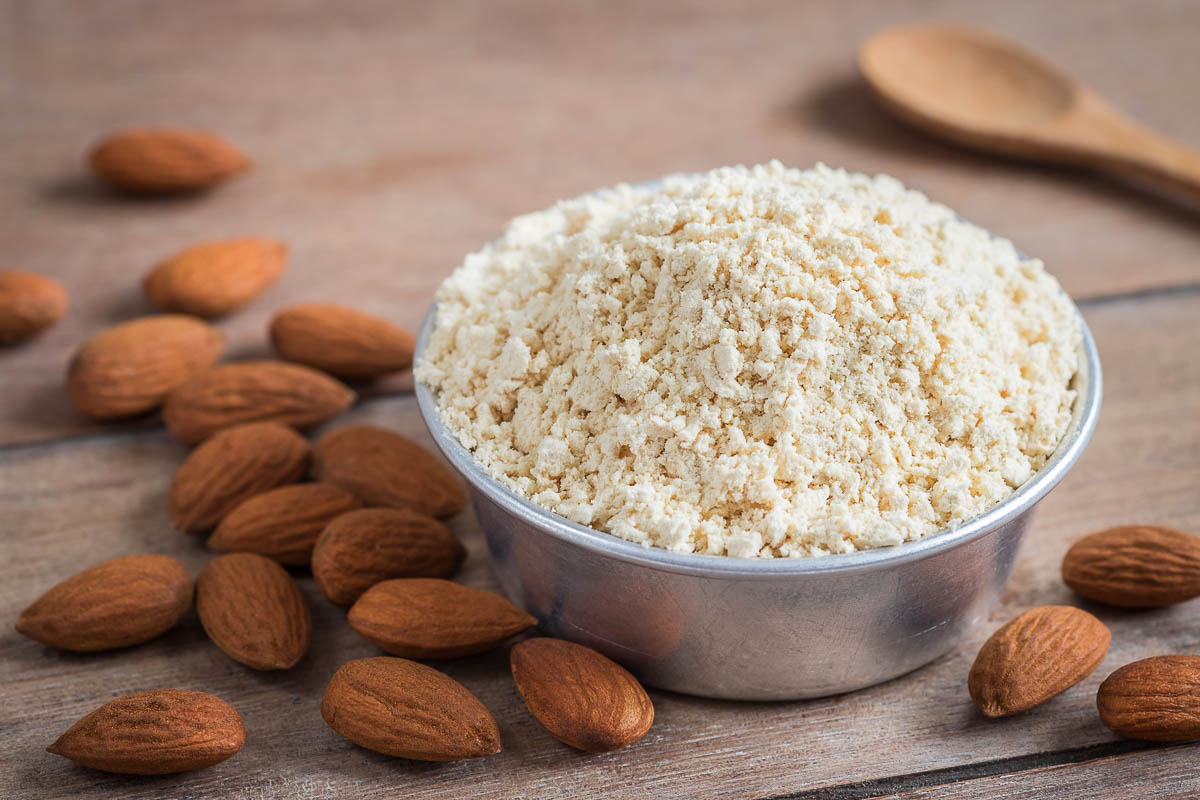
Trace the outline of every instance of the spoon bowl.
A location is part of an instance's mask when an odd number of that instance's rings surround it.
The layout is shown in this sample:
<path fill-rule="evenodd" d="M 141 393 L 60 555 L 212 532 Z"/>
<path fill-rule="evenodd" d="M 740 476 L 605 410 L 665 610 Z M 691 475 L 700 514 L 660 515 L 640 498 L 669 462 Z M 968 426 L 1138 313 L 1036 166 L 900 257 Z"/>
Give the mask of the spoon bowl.
<path fill-rule="evenodd" d="M 1069 111 L 1078 89 L 1070 78 L 1011 43 L 971 31 L 933 27 L 889 31 L 872 39 L 862 50 L 861 67 L 886 98 L 902 101 L 903 106 L 932 119 L 944 119 L 962 128 L 989 131 L 999 128 L 1023 129 L 1027 126 L 1044 124 Z"/>

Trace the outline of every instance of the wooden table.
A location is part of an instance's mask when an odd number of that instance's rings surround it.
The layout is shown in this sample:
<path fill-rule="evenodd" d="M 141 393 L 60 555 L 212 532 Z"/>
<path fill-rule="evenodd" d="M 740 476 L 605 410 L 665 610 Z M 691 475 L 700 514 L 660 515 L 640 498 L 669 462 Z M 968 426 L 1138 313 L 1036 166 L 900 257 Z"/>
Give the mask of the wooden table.
<path fill-rule="evenodd" d="M 857 42 L 884 25 L 929 18 L 966 21 L 1021 38 L 1149 124 L 1200 147 L 1200 7 L 1192 2 L 1005 2 L 959 7 L 937 2 L 536 3 L 80 2 L 2 0 L 0 12 L 0 262 L 55 275 L 70 288 L 74 307 L 61 325 L 31 345 L 0 351 L 0 647 L 0 797 L 690 797 L 899 798 L 1195 797 L 1200 789 L 1195 749 L 1117 740 L 1098 721 L 1093 696 L 1100 679 L 1123 663 L 1153 654 L 1200 651 L 1200 602 L 1139 614 L 1092 608 L 1113 630 L 1112 652 L 1095 674 L 1059 699 L 1020 717 L 987 722 L 966 698 L 965 677 L 977 646 L 1001 622 L 1035 604 L 1076 601 L 1057 578 L 1061 554 L 1082 533 L 1120 522 L 1147 521 L 1200 530 L 1200 216 L 1094 177 L 991 159 L 945 146 L 894 123 L 873 104 L 852 66 Z M 72 656 L 17 637 L 10 623 L 44 588 L 92 563 L 132 551 L 170 552 L 198 572 L 210 554 L 170 528 L 164 512 L 164 487 L 185 453 L 153 420 L 101 428 L 70 410 L 60 380 L 72 348 L 99 328 L 148 311 L 138 280 L 153 261 L 196 240 L 241 234 L 280 236 L 294 248 L 287 277 L 251 308 L 221 323 L 238 357 L 266 352 L 263 327 L 274 308 L 310 297 L 344 301 L 416 326 L 437 283 L 511 216 L 608 183 L 771 158 L 891 173 L 1043 258 L 1084 309 L 1105 361 L 1106 390 L 1101 425 L 1080 465 L 1042 506 L 1002 606 L 955 651 L 915 674 L 853 695 L 799 703 L 738 704 L 653 692 L 658 721 L 646 739 L 623 752 L 587 757 L 555 742 L 524 711 L 499 652 L 446 667 L 490 706 L 500 724 L 505 752 L 490 759 L 435 766 L 391 759 L 357 748 L 324 727 L 316 707 L 336 665 L 373 652 L 302 577 L 318 625 L 313 652 L 298 668 L 277 675 L 243 670 L 207 642 L 194 615 L 165 637 L 125 652 Z M 166 685 L 213 691 L 239 708 L 250 732 L 244 752 L 213 769 L 174 777 L 130 779 L 80 769 L 42 749 L 79 716 L 118 694 Z M 117 198 L 99 189 L 81 172 L 80 155 L 99 134 L 131 123 L 214 126 L 242 145 L 258 162 L 254 172 L 207 197 L 151 202 Z M 425 437 L 405 377 L 380 384 L 348 415 Z M 471 551 L 462 581 L 494 587 L 475 520 L 466 512 L 452 523 Z"/>

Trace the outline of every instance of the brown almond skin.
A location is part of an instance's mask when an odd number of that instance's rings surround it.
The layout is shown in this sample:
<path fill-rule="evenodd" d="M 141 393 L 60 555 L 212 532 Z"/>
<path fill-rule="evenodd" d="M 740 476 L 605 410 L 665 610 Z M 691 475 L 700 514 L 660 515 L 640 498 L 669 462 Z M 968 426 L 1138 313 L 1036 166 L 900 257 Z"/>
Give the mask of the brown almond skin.
<path fill-rule="evenodd" d="M 122 696 L 83 717 L 47 748 L 48 752 L 62 756 L 86 767 L 121 774 L 156 775 L 184 772 L 212 766 L 234 756 L 244 745 L 245 731 L 242 718 L 234 708 L 219 698 L 204 692 L 173 689 L 159 689 Z"/>
<path fill-rule="evenodd" d="M 176 472 L 168 488 L 168 515 L 174 525 L 183 533 L 202 533 L 213 528 L 231 511 L 249 498 L 273 488 L 300 480 L 308 469 L 312 452 L 308 442 L 291 428 L 275 422 L 260 422 L 233 427 L 216 434 L 194 450 Z"/>
<path fill-rule="evenodd" d="M 318 480 L 341 486 L 362 499 L 366 505 L 408 509 L 436 517 L 454 515 L 466 505 L 466 495 L 458 480 L 432 455 L 413 441 L 395 432 L 373 425 L 350 425 L 333 430 L 319 439 L 314 448 L 314 473 Z"/>
<path fill-rule="evenodd" d="M 246 499 L 224 517 L 206 543 L 208 548 L 220 552 L 249 552 L 267 556 L 286 566 L 306 566 L 311 562 L 314 544 L 328 523 L 342 514 L 361 507 L 361 502 L 351 494 L 333 485 L 316 483 L 283 486 Z"/>
<path fill-rule="evenodd" d="M 401 658 L 377 657 L 350 661 L 339 668 L 329 683 L 321 704 L 322 717 L 333 730 L 360 746 L 383 754 L 418 760 L 440 762 L 488 756 L 500 751 L 499 731 L 494 719 L 485 706 L 461 684 L 430 667 Z"/>
<path fill-rule="evenodd" d="M 170 194 L 207 189 L 249 168 L 250 162 L 244 154 L 224 138 L 211 131 L 165 128 L 134 128 L 115 132 L 100 142 L 88 155 L 89 166 L 95 175 L 113 187 L 135 194 Z"/>
<path fill-rule="evenodd" d="M 379 317 L 333 303 L 306 303 L 287 308 L 275 315 L 270 327 L 270 336 L 275 349 L 283 358 L 308 365 L 347 380 L 368 380 L 408 368 L 412 364 L 415 340 L 412 334 Z"/>
<path fill-rule="evenodd" d="M 371 587 L 351 607 L 348 616 L 349 625 L 365 639 L 391 654 L 414 659 L 452 659 L 485 652 L 537 624 L 537 620 L 497 594 L 468 587 L 442 579 L 412 578 L 386 580 Z"/>
<path fill-rule="evenodd" d="M 982 647 L 970 671 L 967 687 L 972 699 L 984 714 L 990 717 L 1006 716 L 1027 710 L 1047 701 L 1084 679 L 1095 670 L 1104 659 L 1111 641 L 1111 634 L 1107 627 L 1092 615 L 1080 609 L 1068 606 L 1048 605 L 1025 612 L 996 631 Z"/>
<path fill-rule="evenodd" d="M 190 576 L 179 561 L 166 555 L 140 554 L 119 557 L 91 567 L 56 585 L 21 613 L 15 627 L 19 633 L 49 646 L 79 652 L 100 651 L 136 645 L 156 637 L 177 625 L 192 604 L 193 586 Z"/>
<path fill-rule="evenodd" d="M 467 552 L 449 529 L 432 517 L 404 509 L 370 508 L 347 512 L 331 521 L 321 533 L 312 551 L 312 571 L 319 588 L 330 601 L 339 606 L 350 606 L 371 586 L 387 579 L 415 577 L 446 578 L 457 572 Z"/>
<path fill-rule="evenodd" d="M 1186 601 L 1200 596 L 1200 537 L 1167 527 L 1144 525 L 1131 525 L 1112 528 L 1085 536 L 1069 548 L 1062 564 L 1063 581 L 1079 595 L 1104 604 L 1129 608 L 1159 607 Z"/>
<path fill-rule="evenodd" d="M 26 341 L 56 324 L 66 313 L 69 303 L 67 292 L 60 283 L 47 277 L 21 270 L 0 270 L 0 346 Z"/>
<path fill-rule="evenodd" d="M 347 409 L 355 400 L 355 393 L 333 378 L 304 366 L 272 361 L 250 361 L 222 365 L 202 372 L 176 388 L 167 398 L 163 411 L 164 420 L 173 437 L 186 444 L 196 444 L 225 428 L 250 422 L 274 421 L 303 430 L 327 420 Z"/>
<path fill-rule="evenodd" d="M 155 315 L 128 321 L 101 332 L 87 342 L 76 352 L 69 365 L 66 380 L 67 391 L 76 408 L 93 419 L 107 421 L 143 414 L 160 406 L 173 389 L 216 363 L 225 347 L 224 335 L 200 320 L 182 315 Z"/>
<path fill-rule="evenodd" d="M 193 245 L 160 262 L 144 278 L 143 287 L 148 299 L 161 310 L 189 314 L 209 319 L 226 315 L 247 305 L 278 280 L 286 267 L 288 248 L 283 242 L 260 237 L 242 237 Z"/>
<path fill-rule="evenodd" d="M 587 752 L 604 752 L 622 748 L 639 740 L 649 731 L 654 719 L 653 704 L 641 684 L 624 668 L 592 649 L 567 641 L 548 638 L 532 638 L 519 643 L 511 649 L 510 661 L 513 678 L 529 711 L 553 736 L 571 747 Z"/>
<path fill-rule="evenodd" d="M 1113 732 L 1129 738 L 1161 742 L 1174 742 L 1200 738 L 1200 655 L 1164 655 L 1145 659 L 1123 666 L 1106 678 L 1097 692 L 1097 705 L 1102 720 Z"/>
<path fill-rule="evenodd" d="M 219 556 L 208 564 L 196 581 L 196 604 L 201 623 L 211 640 L 232 659 L 254 669 L 263 670 L 288 669 L 300 661 L 310 648 L 312 633 L 311 612 L 298 586 L 283 568 L 273 560 L 253 553 L 235 553 Z"/>

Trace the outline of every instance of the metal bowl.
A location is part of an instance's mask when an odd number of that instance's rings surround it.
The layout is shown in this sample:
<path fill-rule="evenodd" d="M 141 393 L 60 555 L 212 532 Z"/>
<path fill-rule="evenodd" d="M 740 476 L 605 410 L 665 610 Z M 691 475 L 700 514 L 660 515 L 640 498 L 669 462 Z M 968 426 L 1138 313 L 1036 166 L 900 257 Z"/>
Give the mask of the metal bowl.
<path fill-rule="evenodd" d="M 1035 506 L 1074 466 L 1095 428 L 1101 403 L 1101 370 L 1093 338 L 1076 307 L 1083 333 L 1079 370 L 1073 381 L 1078 392 L 1069 429 L 1049 462 L 1010 497 L 983 514 L 955 528 L 890 548 L 811 558 L 753 559 L 675 553 L 635 544 L 572 522 L 537 506 L 491 478 L 441 422 L 432 390 L 418 382 L 416 392 L 421 414 L 438 447 L 466 482 L 499 579 L 508 594 L 537 618 L 546 634 L 583 643 L 625 665 L 649 685 L 694 695 L 743 700 L 775 700 L 817 697 L 857 690 L 912 671 L 948 651 L 970 627 L 986 617 L 1009 578 L 1017 549 Z M 436 303 L 422 324 L 415 352 L 419 361 L 435 322 Z"/>

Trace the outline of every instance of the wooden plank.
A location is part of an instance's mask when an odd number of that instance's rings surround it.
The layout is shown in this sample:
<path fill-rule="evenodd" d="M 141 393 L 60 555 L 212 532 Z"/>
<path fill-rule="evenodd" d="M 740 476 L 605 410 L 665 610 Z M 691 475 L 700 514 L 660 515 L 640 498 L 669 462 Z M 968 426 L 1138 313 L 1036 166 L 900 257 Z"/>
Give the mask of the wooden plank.
<path fill-rule="evenodd" d="M 1039 711 L 990 723 L 974 710 L 965 693 L 965 676 L 978 646 L 996 625 L 1034 604 L 1074 601 L 1057 577 L 1059 559 L 1071 541 L 1085 532 L 1119 522 L 1152 521 L 1200 531 L 1200 428 L 1199 293 L 1099 305 L 1088 314 L 1107 370 L 1105 405 L 1097 435 L 1076 469 L 1045 502 L 1024 546 L 1004 604 L 952 654 L 905 678 L 851 695 L 800 703 L 723 703 L 654 691 L 657 722 L 645 740 L 622 752 L 596 756 L 579 755 L 553 740 L 528 717 L 508 678 L 503 651 L 449 665 L 447 671 L 478 693 L 499 720 L 505 751 L 495 758 L 438 766 L 389 759 L 358 749 L 327 729 L 318 716 L 319 699 L 330 673 L 343 661 L 375 652 L 343 624 L 341 614 L 316 594 L 310 578 L 300 578 L 317 618 L 314 652 L 286 674 L 260 674 L 238 667 L 207 642 L 194 617 L 160 640 L 124 652 L 86 656 L 60 654 L 23 639 L 8 628 L 0 635 L 0 657 L 7 666 L 0 703 L 0 796 L 149 797 L 177 794 L 193 797 L 340 796 L 505 797 L 764 797 L 1114 742 L 1098 721 L 1092 696 L 1101 679 L 1119 665 L 1148 655 L 1195 648 L 1200 602 L 1140 614 L 1094 608 L 1115 633 L 1111 653 L 1097 673 Z M 150 550 L 175 554 L 197 572 L 208 556 L 198 543 L 172 531 L 163 512 L 165 486 L 185 451 L 161 432 L 136 432 L 0 452 L 0 562 L 8 566 L 0 590 L 0 618 L 11 621 L 43 589 L 80 568 L 118 554 Z M 237 758 L 204 772 L 170 778 L 130 780 L 77 769 L 41 750 L 75 719 L 116 694 L 159 686 L 193 687 L 215 692 L 239 707 L 249 726 L 247 747 Z M 371 420 L 425 439 L 413 399 L 373 400 L 346 419 Z M 480 587 L 495 587 L 472 516 L 466 512 L 453 522 L 471 552 L 461 580 Z"/>
<path fill-rule="evenodd" d="M 1120 756 L 1001 775 L 885 795 L 896 800 L 1043 800 L 1050 797 L 1061 797 L 1076 800 L 1123 800 L 1152 797 L 1156 800 L 1193 800 L 1200 791 L 1200 777 L 1196 775 L 1195 748 L 1188 746 L 1179 746 Z M 816 800 L 820 795 L 811 795 L 811 800 Z"/>
<path fill-rule="evenodd" d="M 61 375 L 76 344 L 106 325 L 150 310 L 137 289 L 140 276 L 158 259 L 193 241 L 247 233 L 281 237 L 293 246 L 292 264 L 283 282 L 250 308 L 222 323 L 237 356 L 263 352 L 265 325 L 273 308 L 316 297 L 345 301 L 415 327 L 440 279 L 513 216 L 605 184 L 775 157 L 802 167 L 819 160 L 864 171 L 892 173 L 1044 259 L 1072 293 L 1082 297 L 1200 281 L 1200 245 L 1195 216 L 1074 172 L 1014 164 L 954 149 L 901 126 L 878 109 L 856 76 L 853 59 L 858 42 L 884 25 L 938 16 L 983 26 L 1023 39 L 1152 125 L 1200 147 L 1200 103 L 1179 102 L 1200 79 L 1200 50 L 1193 45 L 1200 7 L 1185 0 L 1155 0 L 1129 15 L 1086 0 L 931 5 L 923 0 L 870 0 L 838 7 L 784 1 L 566 4 L 368 3 L 323 8 L 276 0 L 247 5 L 229 0 L 169 8 L 144 0 L 83 4 L 50 0 L 1 0 L 0 62 L 10 79 L 0 83 L 0 238 L 4 263 L 52 274 L 68 284 L 75 306 L 60 327 L 30 346 L 0 351 L 0 444 L 48 440 L 97 430 L 71 410 L 61 391 Z M 158 202 L 124 200 L 97 190 L 81 173 L 81 153 L 101 133 L 138 122 L 214 126 L 244 146 L 258 162 L 255 172 L 207 197 Z"/>

